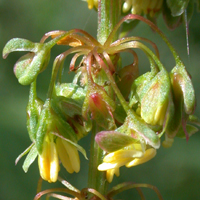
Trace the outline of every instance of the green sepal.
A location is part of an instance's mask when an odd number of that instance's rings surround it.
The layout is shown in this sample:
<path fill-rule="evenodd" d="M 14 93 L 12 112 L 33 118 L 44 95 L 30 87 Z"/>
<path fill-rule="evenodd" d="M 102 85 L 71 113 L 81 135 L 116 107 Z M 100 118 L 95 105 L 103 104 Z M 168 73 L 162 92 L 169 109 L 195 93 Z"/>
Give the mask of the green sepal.
<path fill-rule="evenodd" d="M 143 140 L 150 145 L 156 149 L 158 149 L 160 146 L 160 140 L 158 136 L 153 130 L 149 128 L 145 122 L 138 116 L 136 114 L 133 110 L 130 109 L 128 115 L 126 119 L 128 124 L 128 128 L 132 130 L 131 135 L 132 137 L 136 139 Z"/>
<path fill-rule="evenodd" d="M 49 62 L 50 56 L 50 51 L 53 46 L 60 40 L 68 35 L 72 32 L 64 32 L 64 33 L 44 44 L 42 43 L 34 43 L 28 40 L 19 38 L 15 38 L 10 40 L 5 46 L 3 50 L 3 58 L 7 58 L 8 54 L 14 51 L 29 51 L 31 52 L 21 57 L 16 63 L 14 67 L 14 72 L 20 84 L 24 85 L 28 85 L 35 80 L 39 73 L 43 71 L 47 66 Z"/>
<path fill-rule="evenodd" d="M 130 96 L 129 106 L 132 107 L 137 103 L 139 102 L 139 97 L 142 91 L 146 84 L 148 84 L 152 79 L 155 75 L 155 74 L 151 72 L 148 72 L 138 77 L 133 83 L 131 87 L 131 91 Z"/>
<path fill-rule="evenodd" d="M 22 167 L 25 173 L 27 173 L 28 170 L 30 166 L 35 160 L 38 155 L 38 153 L 37 149 L 35 145 L 33 145 L 33 146 L 26 157 L 25 161 L 24 162 Z"/>
<path fill-rule="evenodd" d="M 51 133 L 57 136 L 58 137 L 59 137 L 64 140 L 68 142 L 77 148 L 78 151 L 82 153 L 82 154 L 85 158 L 86 159 L 88 160 L 85 149 L 79 145 L 75 142 L 74 142 L 67 138 L 63 137 L 63 136 L 56 133 Z"/>
<path fill-rule="evenodd" d="M 167 4 L 171 11 L 171 15 L 174 16 L 180 16 L 184 11 L 187 7 L 189 2 L 189 0 L 167 0 Z"/>
<path fill-rule="evenodd" d="M 154 125 L 159 124 L 157 125 L 162 125 L 165 118 L 168 105 L 169 101 L 170 83 L 170 81 L 169 76 L 167 71 L 163 69 L 158 73 L 156 75 L 149 83 L 145 85 L 141 92 L 139 97 L 141 106 L 141 116 L 143 120 L 147 123 Z"/>
<path fill-rule="evenodd" d="M 51 124 L 52 120 L 51 119 L 50 104 L 50 100 L 48 99 L 44 102 L 43 108 L 39 117 L 36 132 L 36 146 L 39 153 L 40 154 L 42 153 L 43 145 L 44 138 L 46 133 L 47 133 L 48 129 Z"/>
<path fill-rule="evenodd" d="M 70 116 L 68 117 L 72 117 L 75 115 L 81 115 L 82 113 L 82 107 L 85 97 L 86 93 L 84 89 L 83 89 L 77 85 L 72 83 L 66 83 L 59 85 L 59 84 L 55 86 L 55 87 L 51 102 L 52 106 L 52 108 L 62 115 L 63 117 Z"/>
<path fill-rule="evenodd" d="M 49 62 L 50 56 L 50 50 L 45 47 L 45 45 L 41 44 L 40 43 L 41 47 L 43 45 L 42 49 L 40 46 L 40 50 L 36 54 L 31 52 L 21 57 L 16 63 L 14 67 L 14 72 L 20 84 L 24 85 L 28 85 L 35 80 L 39 73 L 43 71 L 47 66 Z"/>
<path fill-rule="evenodd" d="M 37 97 L 36 90 L 36 82 L 35 80 L 32 84 L 31 82 L 29 97 L 29 99 L 26 111 L 27 113 L 27 127 L 29 136 L 31 140 L 31 141 L 35 141 L 36 137 L 37 124 L 38 122 L 39 116 L 41 112 L 44 102 Z"/>
<path fill-rule="evenodd" d="M 132 137 L 128 135 L 126 135 L 116 131 L 104 131 L 97 133 L 97 135 L 95 136 L 95 140 L 98 144 L 100 147 L 100 148 L 109 153 L 112 152 L 116 151 L 132 144 L 137 141 Z"/>
<path fill-rule="evenodd" d="M 89 83 L 92 84 L 88 86 L 86 96 L 83 104 L 82 111 L 82 115 L 86 121 L 87 119 L 88 121 L 88 114 L 91 114 L 91 118 L 95 120 L 98 125 L 106 129 L 111 130 L 115 129 L 116 127 L 113 115 L 112 113 L 114 112 L 115 108 L 115 103 L 108 95 L 102 86 L 100 86 L 94 83 Z"/>
<path fill-rule="evenodd" d="M 181 101 L 179 100 L 183 99 L 184 105 L 184 110 L 186 114 L 191 114 L 194 112 L 196 103 L 195 97 L 195 93 L 192 82 L 190 76 L 186 70 L 185 65 L 184 67 L 181 63 L 173 68 L 170 74 L 172 87 L 173 89 L 174 95 L 174 99 L 175 97 L 176 101 Z"/>
<path fill-rule="evenodd" d="M 22 152 L 16 159 L 15 161 L 15 165 L 17 165 L 17 164 L 21 158 L 27 154 L 35 144 L 33 142 L 29 147 Z"/>
<path fill-rule="evenodd" d="M 174 99 L 173 98 L 173 103 L 174 103 L 170 110 L 168 123 L 166 129 L 166 134 L 171 138 L 175 137 L 177 133 L 181 126 L 182 118 L 183 102 L 183 100 L 179 101 L 177 101 Z"/>
<path fill-rule="evenodd" d="M 198 132 L 199 129 L 194 126 L 190 125 L 191 124 L 186 124 L 186 129 L 189 137 L 190 137 L 197 132 Z M 177 137 L 185 139 L 186 137 L 185 131 L 184 131 L 182 127 L 181 127 L 177 133 L 176 135 Z"/>
<path fill-rule="evenodd" d="M 54 134 L 54 133 L 58 133 L 58 134 L 63 136 L 63 137 L 68 139 L 74 142 L 77 142 L 78 139 L 76 134 L 73 129 L 67 121 L 66 121 L 59 115 L 54 112 L 50 105 L 50 101 L 51 100 L 47 99 L 44 105 L 38 121 L 36 136 L 36 146 L 39 153 L 42 153 L 43 144 L 44 138 L 46 133 L 50 132 Z"/>
<path fill-rule="evenodd" d="M 35 54 L 38 50 L 38 44 L 36 43 L 34 43 L 28 40 L 19 38 L 14 38 L 10 40 L 9 40 L 6 44 L 3 50 L 3 57 L 4 59 L 7 58 L 8 54 L 12 53 L 10 52 L 19 51 L 28 51 L 35 52 Z"/>
<path fill-rule="evenodd" d="M 70 140 L 74 142 L 77 142 L 78 141 L 78 137 L 74 130 L 67 121 L 63 120 L 64 119 L 60 116 L 55 114 L 52 119 L 52 123 L 54 127 L 55 126 L 57 131 L 52 130 L 52 132 L 57 132 L 65 138 Z"/>

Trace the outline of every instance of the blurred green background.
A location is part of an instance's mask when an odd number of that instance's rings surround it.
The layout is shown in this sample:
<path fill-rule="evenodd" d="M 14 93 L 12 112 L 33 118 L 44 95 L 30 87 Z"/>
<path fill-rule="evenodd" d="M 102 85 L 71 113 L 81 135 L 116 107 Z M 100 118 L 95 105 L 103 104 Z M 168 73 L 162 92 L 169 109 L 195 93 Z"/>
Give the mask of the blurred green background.
<path fill-rule="evenodd" d="M 23 53 L 11 53 L 6 60 L 0 59 L 0 200 L 31 200 L 35 196 L 37 183 L 39 177 L 37 161 L 30 167 L 29 171 L 26 175 L 21 168 L 23 159 L 15 166 L 15 159 L 30 143 L 26 128 L 26 107 L 28 99 L 28 93 L 29 87 L 19 85 L 13 73 L 13 65 Z M 96 36 L 96 28 L 97 16 L 95 10 L 89 11 L 86 4 L 80 0 L 0 0 L 0 49 L 2 50 L 8 40 L 15 37 L 25 38 L 37 43 L 45 33 L 52 30 L 69 30 L 75 28 L 79 28 L 88 31 L 91 35 Z M 176 139 L 174 145 L 169 149 L 160 148 L 157 153 L 157 156 L 149 162 L 130 169 L 125 168 L 121 168 L 119 179 L 115 177 L 112 185 L 126 181 L 132 181 L 138 183 L 147 183 L 157 186 L 165 200 L 179 200 L 200 199 L 200 137 L 199 132 L 190 138 L 187 144 L 186 140 Z M 162 16 L 158 20 L 158 25 L 167 36 L 178 51 L 192 77 L 196 93 L 197 104 L 196 115 L 200 118 L 200 110 L 199 106 L 200 96 L 200 66 L 199 62 L 200 54 L 200 15 L 195 11 L 194 15 L 189 26 L 190 56 L 188 58 L 186 46 L 185 29 L 183 25 L 174 31 L 169 31 L 163 22 Z M 150 29 L 147 25 L 140 23 L 134 31 L 132 31 L 132 35 L 146 37 L 155 42 L 158 46 L 163 64 L 170 70 L 175 64 L 173 59 L 167 47 L 162 41 L 159 36 Z M 65 170 L 61 170 L 60 175 L 80 189 L 86 187 L 87 179 L 88 161 L 84 160 L 81 154 L 81 170 L 79 174 L 69 175 Z M 47 70 L 39 76 L 38 85 L 38 93 L 41 98 L 45 98 L 51 70 L 51 65 Z M 118 196 L 118 199 L 141 199 L 135 190 L 130 190 Z M 139 64 L 141 69 L 141 73 L 145 72 L 148 68 L 148 63 L 147 59 L 143 59 L 144 54 L 139 52 L 140 56 Z M 152 200 L 157 199 L 155 193 L 149 189 L 143 189 L 147 200 Z M 52 59 L 65 49 L 62 47 L 57 47 L 52 53 Z M 88 150 L 88 146 L 89 136 L 82 140 L 80 144 Z M 59 183 L 52 184 L 45 183 L 42 189 L 61 186 Z"/>

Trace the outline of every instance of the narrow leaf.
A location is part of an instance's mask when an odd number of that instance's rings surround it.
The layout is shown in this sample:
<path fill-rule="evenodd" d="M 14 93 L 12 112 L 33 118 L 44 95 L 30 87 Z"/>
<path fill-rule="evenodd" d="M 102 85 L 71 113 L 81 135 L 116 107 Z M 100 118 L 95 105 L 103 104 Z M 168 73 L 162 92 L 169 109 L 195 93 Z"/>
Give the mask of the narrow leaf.
<path fill-rule="evenodd" d="M 34 145 L 34 143 L 33 143 L 26 149 L 24 150 L 26 151 L 24 151 L 17 157 L 15 161 L 15 165 L 17 165 L 18 161 L 29 152 Z"/>
<path fill-rule="evenodd" d="M 25 173 L 27 173 L 28 170 L 30 166 L 35 160 L 38 154 L 38 152 L 35 144 L 31 149 L 26 158 L 24 162 L 22 167 Z"/>

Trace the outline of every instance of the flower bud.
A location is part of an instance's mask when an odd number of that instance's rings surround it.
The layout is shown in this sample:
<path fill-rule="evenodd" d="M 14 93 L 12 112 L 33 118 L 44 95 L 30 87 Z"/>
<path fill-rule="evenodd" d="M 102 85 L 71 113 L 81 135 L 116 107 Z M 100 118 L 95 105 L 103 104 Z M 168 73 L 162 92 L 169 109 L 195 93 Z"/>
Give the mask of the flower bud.
<path fill-rule="evenodd" d="M 190 76 L 183 65 L 179 66 L 175 66 L 171 72 L 170 77 L 171 77 L 171 81 L 174 97 L 174 101 L 178 102 L 180 103 L 183 99 L 184 112 L 189 115 L 193 113 L 195 109 L 195 105 L 196 103 L 195 98 L 195 94 L 192 82 Z"/>
<path fill-rule="evenodd" d="M 86 121 L 87 119 L 88 121 L 88 117 L 87 115 L 89 111 L 91 114 L 91 118 L 95 120 L 99 126 L 109 130 L 113 129 L 117 128 L 116 127 L 112 112 L 115 110 L 115 103 L 108 95 L 103 88 L 103 87 L 97 85 L 94 82 L 92 86 L 89 85 L 87 91 L 86 97 L 84 102 L 82 110 L 82 114 Z"/>
<path fill-rule="evenodd" d="M 169 101 L 170 83 L 169 77 L 167 72 L 165 70 L 161 70 L 143 89 L 141 93 L 140 99 L 141 109 L 141 118 L 147 123 L 151 125 L 163 125 Z"/>

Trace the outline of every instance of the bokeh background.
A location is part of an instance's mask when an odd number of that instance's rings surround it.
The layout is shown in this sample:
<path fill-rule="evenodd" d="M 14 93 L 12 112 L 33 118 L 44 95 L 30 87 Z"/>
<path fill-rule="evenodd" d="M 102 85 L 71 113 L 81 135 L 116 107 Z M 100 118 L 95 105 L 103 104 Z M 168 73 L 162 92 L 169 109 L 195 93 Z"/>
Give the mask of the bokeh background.
<path fill-rule="evenodd" d="M 32 165 L 26 175 L 21 168 L 24 158 L 15 167 L 15 159 L 30 143 L 26 128 L 26 108 L 28 97 L 29 87 L 20 85 L 15 77 L 13 73 L 13 65 L 23 53 L 11 53 L 6 60 L 0 59 L 0 200 L 29 200 L 33 199 L 36 193 L 36 187 L 39 176 L 37 162 Z M 78 0 L 18 0 L 0 0 L 0 47 L 1 51 L 8 40 L 15 37 L 25 38 L 37 43 L 45 33 L 52 30 L 69 30 L 75 28 L 79 28 L 88 31 L 91 35 L 96 36 L 97 16 L 95 10 L 89 11 L 85 2 Z M 121 174 L 119 178 L 115 177 L 112 185 L 126 181 L 132 181 L 136 183 L 147 183 L 157 186 L 162 195 L 165 200 L 179 200 L 200 199 L 200 131 L 187 142 L 184 140 L 176 139 L 174 145 L 169 149 L 160 148 L 157 153 L 157 156 L 149 162 L 130 169 L 125 168 L 121 168 Z M 200 53 L 200 15 L 195 10 L 194 15 L 189 25 L 190 56 L 187 55 L 185 29 L 183 25 L 173 31 L 168 30 L 163 21 L 162 16 L 158 18 L 158 27 L 165 33 L 179 53 L 192 77 L 196 93 L 197 104 L 196 115 L 200 117 Z M 150 29 L 147 25 L 140 23 L 131 34 L 137 36 L 147 37 L 156 43 L 158 46 L 163 64 L 170 70 L 175 64 L 170 52 L 167 47 L 157 34 Z M 79 174 L 70 175 L 65 170 L 61 169 L 60 175 L 80 189 L 86 187 L 87 183 L 87 177 L 88 163 L 81 154 L 81 170 Z M 45 98 L 51 71 L 51 65 L 50 65 L 47 70 L 39 76 L 38 85 L 38 93 L 41 98 Z M 140 199 L 136 190 L 130 190 L 118 196 L 118 199 Z M 140 56 L 139 65 L 142 73 L 148 70 L 148 61 L 144 58 L 144 54 L 139 52 Z M 147 199 L 152 200 L 157 199 L 154 191 L 147 189 L 142 189 Z M 51 64 L 55 57 L 65 49 L 62 47 L 53 49 Z M 60 183 L 51 184 L 43 183 L 43 189 L 56 187 L 60 186 Z M 80 144 L 88 150 L 89 136 L 82 140 Z M 129 58 L 123 59 L 129 62 Z"/>

